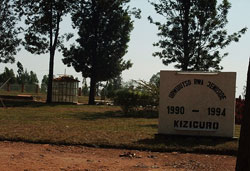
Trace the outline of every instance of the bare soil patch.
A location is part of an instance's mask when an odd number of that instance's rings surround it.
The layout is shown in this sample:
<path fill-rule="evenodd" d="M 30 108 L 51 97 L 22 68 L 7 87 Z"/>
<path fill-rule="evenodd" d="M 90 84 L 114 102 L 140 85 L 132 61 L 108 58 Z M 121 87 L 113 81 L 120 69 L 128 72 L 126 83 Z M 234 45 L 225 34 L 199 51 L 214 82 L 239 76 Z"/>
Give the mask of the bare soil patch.
<path fill-rule="evenodd" d="M 113 171 L 119 170 L 132 171 L 136 170 L 143 171 L 155 170 L 159 171 L 163 170 L 178 171 L 186 171 L 190 170 L 205 171 L 209 171 L 234 170 L 236 158 L 234 156 L 193 154 L 187 153 L 183 154 L 175 152 L 169 153 L 148 152 L 132 150 L 112 149 L 91 148 L 80 146 L 58 146 L 46 144 L 34 144 L 19 142 L 11 142 L 5 141 L 0 143 L 0 170 L 11 171 L 17 170 L 30 171 L 36 170 L 57 171 L 96 171 L 94 170 L 103 171 Z"/>

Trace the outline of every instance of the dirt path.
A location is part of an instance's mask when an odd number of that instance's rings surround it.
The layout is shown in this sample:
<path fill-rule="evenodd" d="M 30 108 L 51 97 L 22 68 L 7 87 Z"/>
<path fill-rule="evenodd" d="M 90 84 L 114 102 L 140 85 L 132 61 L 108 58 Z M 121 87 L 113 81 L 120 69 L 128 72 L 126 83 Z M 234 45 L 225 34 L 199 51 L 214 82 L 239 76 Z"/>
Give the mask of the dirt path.
<path fill-rule="evenodd" d="M 145 152 L 125 150 L 91 148 L 84 147 L 66 146 L 54 146 L 46 144 L 45 145 L 37 144 L 20 143 L 4 142 L 0 142 L 0 170 L 7 171 L 29 171 L 33 170 L 46 171 L 97 171 L 129 170 L 133 171 L 135 170 L 144 171 L 153 170 L 158 171 L 165 170 L 174 171 L 176 170 L 181 171 L 194 170 L 201 171 L 219 171 L 234 170 L 236 158 L 231 156 L 186 154 L 180 154 L 175 152 L 171 153 L 165 153 Z"/>

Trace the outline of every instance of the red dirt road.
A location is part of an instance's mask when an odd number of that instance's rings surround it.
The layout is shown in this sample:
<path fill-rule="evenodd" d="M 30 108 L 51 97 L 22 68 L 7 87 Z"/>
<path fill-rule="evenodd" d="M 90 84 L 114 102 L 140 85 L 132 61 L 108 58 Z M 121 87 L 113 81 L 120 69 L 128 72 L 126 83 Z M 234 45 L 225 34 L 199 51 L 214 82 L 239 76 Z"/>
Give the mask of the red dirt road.
<path fill-rule="evenodd" d="M 191 170 L 204 171 L 234 171 L 236 158 L 231 156 L 215 155 L 182 154 L 174 152 L 170 153 L 144 152 L 127 150 L 107 149 L 94 148 L 70 146 L 61 146 L 23 143 L 7 142 L 0 142 L 0 170 L 3 171 L 45 171 L 118 171 L 122 170 L 127 171 L 133 171 L 137 170 L 142 171 L 159 171 L 163 170 L 176 171 L 187 171 Z"/>

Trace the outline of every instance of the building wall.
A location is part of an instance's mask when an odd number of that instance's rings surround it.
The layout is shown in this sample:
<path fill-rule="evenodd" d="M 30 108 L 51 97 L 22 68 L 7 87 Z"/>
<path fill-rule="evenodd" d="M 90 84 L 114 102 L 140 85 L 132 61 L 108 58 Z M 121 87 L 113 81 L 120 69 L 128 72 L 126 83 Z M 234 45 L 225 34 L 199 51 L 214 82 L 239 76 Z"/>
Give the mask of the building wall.
<path fill-rule="evenodd" d="M 60 82 L 56 81 L 58 82 L 53 82 L 52 98 L 52 102 L 62 102 L 77 103 L 78 101 L 77 95 L 78 89 L 78 82 Z"/>

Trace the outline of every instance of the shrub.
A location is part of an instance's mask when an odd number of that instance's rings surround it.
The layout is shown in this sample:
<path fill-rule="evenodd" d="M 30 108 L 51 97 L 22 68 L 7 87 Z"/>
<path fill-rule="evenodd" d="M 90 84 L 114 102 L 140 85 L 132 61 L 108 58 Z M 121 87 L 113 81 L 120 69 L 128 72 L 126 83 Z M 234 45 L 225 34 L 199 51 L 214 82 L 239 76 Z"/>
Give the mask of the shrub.
<path fill-rule="evenodd" d="M 142 80 L 138 80 L 140 81 L 135 81 L 139 86 L 136 88 L 139 89 L 143 92 L 144 92 L 143 95 L 146 95 L 147 101 L 146 99 L 146 104 L 143 106 L 147 107 L 145 106 L 157 107 L 159 104 L 159 90 L 160 82 L 156 82 L 156 83 L 151 81 L 149 82 L 144 81 Z"/>
<path fill-rule="evenodd" d="M 114 103 L 117 105 L 121 106 L 122 109 L 125 114 L 127 114 L 132 111 L 135 111 L 141 108 L 143 109 L 147 109 L 148 107 L 152 107 L 154 104 L 152 96 L 149 93 L 131 88 L 124 88 L 117 91 L 116 91 L 114 99 Z"/>
<path fill-rule="evenodd" d="M 125 114 L 126 114 L 134 108 L 136 107 L 136 105 L 138 97 L 137 98 L 138 94 L 136 92 L 130 89 L 125 88 L 123 89 L 117 90 L 115 94 L 114 100 L 114 104 L 117 105 L 121 106 L 122 109 Z"/>

